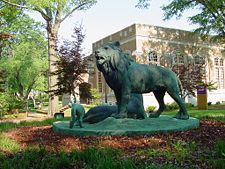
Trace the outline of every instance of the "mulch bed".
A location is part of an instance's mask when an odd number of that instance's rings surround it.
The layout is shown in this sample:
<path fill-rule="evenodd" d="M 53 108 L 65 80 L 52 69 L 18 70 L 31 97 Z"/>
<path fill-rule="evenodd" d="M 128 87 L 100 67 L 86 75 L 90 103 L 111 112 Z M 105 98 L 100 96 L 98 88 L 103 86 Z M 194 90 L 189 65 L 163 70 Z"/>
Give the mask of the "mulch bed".
<path fill-rule="evenodd" d="M 209 151 L 213 146 L 216 140 L 225 140 L 225 123 L 217 121 L 204 119 L 200 121 L 200 127 L 192 130 L 167 134 L 160 134 L 149 136 L 144 135 L 138 136 L 99 136 L 79 137 L 64 135 L 56 133 L 52 130 L 52 126 L 30 127 L 19 127 L 4 134 L 16 141 L 20 144 L 22 148 L 26 148 L 35 145 L 43 145 L 50 150 L 56 151 L 60 150 L 69 151 L 76 149 L 77 150 L 81 150 L 88 147 L 105 147 L 118 148 L 124 151 L 127 156 L 135 156 L 135 152 L 139 149 L 166 147 L 168 146 L 168 143 L 179 140 L 187 142 L 194 142 L 198 143 L 198 148 L 205 152 L 205 148 Z M 208 168 L 207 162 L 203 163 L 196 158 L 195 162 L 189 161 L 197 166 L 197 168 Z M 153 162 L 161 163 L 165 163 L 165 159 L 154 159 Z M 200 155 L 205 153 L 201 152 Z M 175 161 L 170 163 L 176 163 Z"/>

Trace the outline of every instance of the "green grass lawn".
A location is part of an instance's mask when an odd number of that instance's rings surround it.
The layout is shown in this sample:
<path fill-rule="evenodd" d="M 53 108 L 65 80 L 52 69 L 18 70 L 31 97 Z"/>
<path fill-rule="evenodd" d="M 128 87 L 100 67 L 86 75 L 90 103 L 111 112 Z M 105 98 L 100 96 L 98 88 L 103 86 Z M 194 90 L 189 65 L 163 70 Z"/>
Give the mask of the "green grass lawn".
<path fill-rule="evenodd" d="M 188 110 L 188 113 L 190 117 L 194 117 L 200 119 L 205 119 L 205 118 L 209 119 L 213 119 L 223 121 L 225 122 L 225 110 L 210 110 L 212 109 L 206 110 L 201 110 L 191 109 L 193 110 Z M 176 114 L 178 110 L 174 111 L 163 112 L 162 114 L 167 115 L 174 115 Z"/>
<path fill-rule="evenodd" d="M 200 119 L 204 117 L 208 116 L 212 117 L 225 116 L 225 110 L 196 110 L 192 109 L 194 110 L 188 110 L 188 114 L 192 117 L 198 118 Z M 177 113 L 177 111 L 172 111 L 168 112 L 164 112 L 161 114 L 173 115 Z"/>

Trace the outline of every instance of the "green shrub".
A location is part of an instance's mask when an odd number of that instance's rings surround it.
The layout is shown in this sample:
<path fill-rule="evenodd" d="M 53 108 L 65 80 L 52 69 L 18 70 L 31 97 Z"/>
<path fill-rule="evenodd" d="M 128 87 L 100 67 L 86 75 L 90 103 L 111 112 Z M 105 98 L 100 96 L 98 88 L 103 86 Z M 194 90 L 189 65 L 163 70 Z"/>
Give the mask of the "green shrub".
<path fill-rule="evenodd" d="M 191 103 L 185 103 L 186 108 L 189 109 L 194 107 L 195 106 Z"/>
<path fill-rule="evenodd" d="M 214 104 L 219 105 L 221 104 L 220 101 L 218 101 Z"/>
<path fill-rule="evenodd" d="M 208 102 L 208 106 L 210 106 L 212 103 L 213 102 Z"/>
<path fill-rule="evenodd" d="M 149 106 L 146 108 L 146 112 L 154 112 L 154 111 L 156 108 L 156 106 Z"/>
<path fill-rule="evenodd" d="M 8 110 L 9 111 L 11 111 L 13 109 L 22 109 L 24 106 L 24 102 L 19 99 L 18 97 L 14 96 L 12 98 L 12 96 L 7 100 L 9 105 Z"/>
<path fill-rule="evenodd" d="M 95 106 L 104 104 L 104 102 L 99 99 L 95 99 L 94 101 L 93 99 L 93 103 L 92 101 L 90 105 L 93 107 Z"/>
<path fill-rule="evenodd" d="M 177 103 L 173 102 L 174 103 L 166 104 L 166 110 L 168 111 L 175 110 L 179 109 L 179 107 Z"/>
<path fill-rule="evenodd" d="M 8 101 L 7 100 L 7 95 L 3 94 L 5 93 L 0 93 L 0 119 L 3 115 L 7 114 L 8 109 L 9 105 Z"/>
<path fill-rule="evenodd" d="M 24 106 L 23 100 L 22 102 L 18 97 L 10 95 L 11 94 L 5 93 L 0 93 L 0 117 L 6 114 L 9 114 L 7 113 L 14 109 L 22 109 Z"/>

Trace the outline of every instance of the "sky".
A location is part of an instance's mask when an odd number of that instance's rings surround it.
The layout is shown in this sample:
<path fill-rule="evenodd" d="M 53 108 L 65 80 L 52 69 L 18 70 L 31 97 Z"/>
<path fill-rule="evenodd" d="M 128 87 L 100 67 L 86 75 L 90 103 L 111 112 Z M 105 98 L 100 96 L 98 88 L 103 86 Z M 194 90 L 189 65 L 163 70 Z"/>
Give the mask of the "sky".
<path fill-rule="evenodd" d="M 97 4 L 96 4 L 89 9 L 85 11 L 78 11 L 74 12 L 72 16 L 66 19 L 62 24 L 59 31 L 59 38 L 70 39 L 74 26 L 82 24 L 84 29 L 85 37 L 83 45 L 85 54 L 90 54 L 92 50 L 92 43 L 93 43 L 101 39 L 122 29 L 135 23 L 146 24 L 165 27 L 185 30 L 192 31 L 197 25 L 190 25 L 187 18 L 191 14 L 197 11 L 190 11 L 186 12 L 182 18 L 178 20 L 175 18 L 167 21 L 163 21 L 163 12 L 161 8 L 162 4 L 168 4 L 170 0 L 151 0 L 151 6 L 147 9 L 141 9 L 135 8 L 136 3 L 137 5 L 138 0 L 98 0 Z M 33 18 L 38 21 L 42 21 L 40 14 L 32 14 Z"/>

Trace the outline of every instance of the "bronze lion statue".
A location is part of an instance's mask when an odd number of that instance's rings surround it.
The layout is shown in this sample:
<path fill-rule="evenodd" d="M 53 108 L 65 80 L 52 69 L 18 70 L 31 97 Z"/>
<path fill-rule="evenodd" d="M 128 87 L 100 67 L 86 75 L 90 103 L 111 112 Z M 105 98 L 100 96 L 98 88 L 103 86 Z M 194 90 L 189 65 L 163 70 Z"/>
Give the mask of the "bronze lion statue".
<path fill-rule="evenodd" d="M 156 112 L 151 114 L 150 117 L 159 117 L 161 113 L 165 109 L 164 96 L 166 92 L 172 97 L 179 106 L 179 111 L 174 117 L 178 119 L 188 119 L 189 117 L 184 103 L 180 96 L 181 88 L 181 84 L 176 74 L 172 71 L 163 67 L 154 65 L 139 64 L 134 62 L 131 58 L 129 54 L 124 53 L 120 47 L 120 43 L 118 41 L 114 42 L 111 42 L 104 45 L 95 51 L 95 55 L 97 67 L 103 74 L 106 81 L 109 86 L 114 92 L 117 101 L 118 109 L 118 113 L 115 118 L 126 118 L 128 110 L 127 109 L 128 105 L 131 95 L 131 93 L 135 93 L 139 94 L 153 92 L 155 97 L 159 104 L 159 108 Z"/>
<path fill-rule="evenodd" d="M 114 105 L 110 105 L 104 104 L 103 105 L 99 105 L 89 109 L 83 118 L 83 122 L 93 124 L 93 123 L 97 123 L 111 116 L 114 117 L 117 113 L 118 115 L 118 106 Z M 127 109 L 127 116 L 128 118 L 139 119 L 143 119 L 147 118 L 147 116 L 144 110 L 143 103 L 143 96 L 140 94 L 136 94 L 132 93 L 131 96 L 131 98 L 128 104 Z"/>

